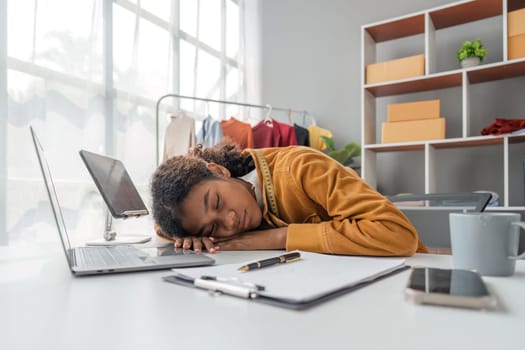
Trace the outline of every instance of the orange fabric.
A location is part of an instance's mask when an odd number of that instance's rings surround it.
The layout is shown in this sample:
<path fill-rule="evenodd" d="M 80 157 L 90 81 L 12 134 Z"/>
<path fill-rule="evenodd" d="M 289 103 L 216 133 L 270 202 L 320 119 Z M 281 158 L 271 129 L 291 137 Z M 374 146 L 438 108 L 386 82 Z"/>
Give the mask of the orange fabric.
<path fill-rule="evenodd" d="M 221 121 L 221 125 L 224 137 L 229 137 L 231 140 L 239 145 L 241 149 L 250 148 L 254 148 L 252 129 L 251 125 L 247 123 L 242 122 L 232 117 L 229 120 Z"/>
<path fill-rule="evenodd" d="M 256 161 L 256 166 L 261 184 L 264 204 L 263 217 L 272 227 L 281 227 L 288 226 L 286 249 L 291 250 L 297 249 L 324 253 L 356 255 L 391 256 L 408 256 L 416 252 L 427 252 L 427 248 L 419 241 L 417 231 L 405 215 L 391 202 L 368 185 L 350 168 L 343 166 L 319 151 L 303 146 L 292 146 L 284 148 L 267 148 L 259 149 L 267 161 L 270 171 L 279 211 L 279 218 L 269 212 L 260 166 Z M 249 152 L 255 160 L 253 150 L 248 149 L 243 152 Z"/>

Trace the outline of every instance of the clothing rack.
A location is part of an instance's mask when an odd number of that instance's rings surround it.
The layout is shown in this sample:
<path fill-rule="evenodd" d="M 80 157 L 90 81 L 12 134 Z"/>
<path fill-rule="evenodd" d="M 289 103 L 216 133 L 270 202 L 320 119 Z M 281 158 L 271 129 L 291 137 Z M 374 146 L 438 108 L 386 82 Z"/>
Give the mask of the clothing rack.
<path fill-rule="evenodd" d="M 159 129 L 160 125 L 159 114 L 160 104 L 165 98 L 172 97 L 176 98 L 196 100 L 206 102 L 211 102 L 224 104 L 237 105 L 239 106 L 256 108 L 267 109 L 271 112 L 273 110 L 285 112 L 301 113 L 308 114 L 307 110 L 296 110 L 288 108 L 273 107 L 269 104 L 263 105 L 259 105 L 255 104 L 245 103 L 223 100 L 219 100 L 199 97 L 192 96 L 188 96 L 177 94 L 167 94 L 162 96 L 157 100 L 156 105 L 156 164 L 158 167 L 159 163 L 160 147 L 159 143 L 160 139 L 160 134 Z"/>

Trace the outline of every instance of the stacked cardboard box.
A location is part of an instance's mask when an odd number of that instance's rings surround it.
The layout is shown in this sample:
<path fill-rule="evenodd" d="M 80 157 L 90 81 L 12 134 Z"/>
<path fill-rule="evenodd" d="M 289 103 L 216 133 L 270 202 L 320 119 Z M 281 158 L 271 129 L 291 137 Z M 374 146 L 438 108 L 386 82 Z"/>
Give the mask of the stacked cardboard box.
<path fill-rule="evenodd" d="M 508 59 L 510 60 L 522 57 L 525 57 L 525 8 L 519 10 L 513 11 L 508 13 Z"/>
<path fill-rule="evenodd" d="M 366 70 L 366 84 L 372 84 L 387 81 L 404 79 L 419 76 L 423 76 L 425 73 L 424 53 L 420 55 L 412 56 L 389 61 L 386 61 L 367 65 Z"/>
<path fill-rule="evenodd" d="M 408 142 L 441 139 L 445 139 L 445 118 L 440 117 L 440 100 L 432 100 L 393 104 L 389 104 L 387 108 L 387 122 L 382 123 L 382 143 Z"/>

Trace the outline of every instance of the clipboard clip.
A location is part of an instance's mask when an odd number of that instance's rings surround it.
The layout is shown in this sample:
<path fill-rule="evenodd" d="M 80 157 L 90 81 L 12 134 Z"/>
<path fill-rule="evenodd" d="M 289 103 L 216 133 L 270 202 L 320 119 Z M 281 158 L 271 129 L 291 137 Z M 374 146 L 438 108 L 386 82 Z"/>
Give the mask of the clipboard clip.
<path fill-rule="evenodd" d="M 208 290 L 212 296 L 216 296 L 222 294 L 230 295 L 248 299 L 253 299 L 257 297 L 259 291 L 263 291 L 265 287 L 257 284 L 241 280 L 234 277 L 225 278 L 221 277 L 209 276 L 206 275 L 199 278 L 193 278 L 182 274 L 178 274 L 174 277 L 187 283 L 191 283 L 198 288 Z"/>

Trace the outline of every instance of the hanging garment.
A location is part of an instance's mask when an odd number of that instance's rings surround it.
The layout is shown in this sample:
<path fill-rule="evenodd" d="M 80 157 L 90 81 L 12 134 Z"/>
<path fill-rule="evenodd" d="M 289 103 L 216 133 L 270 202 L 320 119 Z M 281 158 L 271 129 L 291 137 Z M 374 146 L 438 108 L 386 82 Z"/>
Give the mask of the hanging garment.
<path fill-rule="evenodd" d="M 294 127 L 297 141 L 297 145 L 310 146 L 309 139 L 309 134 L 308 129 L 305 128 L 299 125 L 294 123 Z"/>
<path fill-rule="evenodd" d="M 221 141 L 223 137 L 223 133 L 220 121 L 215 120 L 209 115 L 203 122 L 202 126 L 196 137 L 197 143 L 202 144 L 206 147 L 211 147 L 217 144 Z"/>
<path fill-rule="evenodd" d="M 483 129 L 481 132 L 482 135 L 498 135 L 508 133 L 525 128 L 525 119 L 510 119 L 496 118 L 496 120 L 491 124 Z"/>
<path fill-rule="evenodd" d="M 183 155 L 187 153 L 190 148 L 195 146 L 196 142 L 195 137 L 195 133 L 194 120 L 182 114 L 177 116 L 171 116 L 171 119 L 166 130 L 165 136 L 163 160 L 176 155 Z"/>
<path fill-rule="evenodd" d="M 273 123 L 274 121 L 275 126 L 277 126 L 279 130 L 280 136 L 279 146 L 284 147 L 292 145 L 296 145 L 298 144 L 294 127 L 286 123 L 284 123 L 278 122 L 274 120 Z"/>
<path fill-rule="evenodd" d="M 314 125 L 311 125 L 308 127 L 310 147 L 323 151 L 328 147 L 326 145 L 321 138 L 321 136 L 326 136 L 332 138 L 333 136 L 331 132 L 329 130 L 325 129 L 319 127 Z"/>
<path fill-rule="evenodd" d="M 273 120 L 263 120 L 257 124 L 252 128 L 254 148 L 279 147 L 281 137 L 279 128 L 275 125 Z"/>
<path fill-rule="evenodd" d="M 252 128 L 250 124 L 242 122 L 232 117 L 230 119 L 225 121 L 221 121 L 221 125 L 224 137 L 228 137 L 234 142 L 238 144 L 241 149 L 249 148 L 253 148 L 253 137 Z"/>

